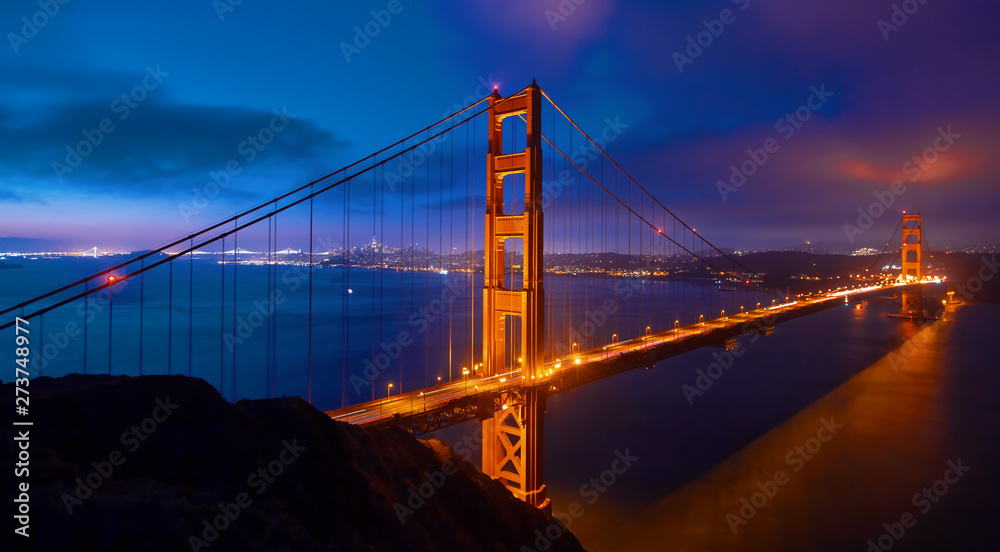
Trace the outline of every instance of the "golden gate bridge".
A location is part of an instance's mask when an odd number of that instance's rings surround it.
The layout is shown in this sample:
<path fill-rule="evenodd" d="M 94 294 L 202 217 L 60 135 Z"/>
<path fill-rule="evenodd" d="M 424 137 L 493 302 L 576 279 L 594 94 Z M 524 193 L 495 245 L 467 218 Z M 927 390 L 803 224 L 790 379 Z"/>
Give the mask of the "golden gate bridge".
<path fill-rule="evenodd" d="M 905 215 L 902 272 L 898 278 L 867 281 L 809 296 L 791 295 L 692 228 L 608 155 L 603 146 L 580 128 L 535 82 L 504 98 L 497 90 L 480 101 L 347 166 L 174 241 L 0 311 L 0 330 L 13 326 L 19 317 L 37 330 L 32 359 L 34 374 L 99 373 L 128 375 L 179 374 L 204 378 L 233 400 L 298 394 L 340 422 L 402 426 L 416 435 L 474 419 L 484 424 L 482 471 L 504 483 L 516 496 L 540 507 L 547 507 L 543 468 L 545 397 L 701 347 L 727 347 L 747 332 L 770 333 L 775 324 L 894 287 L 903 293 L 902 317 L 923 317 L 919 286 L 934 280 L 922 274 L 920 215 Z M 307 239 L 309 248 L 293 249 L 288 242 Z"/>

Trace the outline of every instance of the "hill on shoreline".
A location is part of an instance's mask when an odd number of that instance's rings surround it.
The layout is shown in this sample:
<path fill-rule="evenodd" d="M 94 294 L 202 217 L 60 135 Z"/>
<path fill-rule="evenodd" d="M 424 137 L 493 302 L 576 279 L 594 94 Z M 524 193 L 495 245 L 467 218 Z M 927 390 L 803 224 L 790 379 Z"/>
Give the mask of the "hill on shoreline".
<path fill-rule="evenodd" d="M 537 538 L 554 522 L 548 515 L 514 498 L 507 489 L 437 443 L 430 447 L 400 429 L 368 429 L 334 421 L 297 397 L 228 403 L 206 381 L 182 376 L 120 377 L 76 374 L 60 378 L 31 379 L 30 476 L 31 536 L 39 550 L 206 550 L 210 552 L 245 550 L 329 551 L 334 550 L 511 550 L 534 549 Z M 547 550 L 584 550 L 573 536 L 565 531 Z M 0 386 L 4 402 L 14 404 L 14 384 Z M 6 458 L 17 458 L 16 441 L 8 439 L 3 443 Z M 13 503 L 15 488 L 8 484 L 8 504 Z"/>

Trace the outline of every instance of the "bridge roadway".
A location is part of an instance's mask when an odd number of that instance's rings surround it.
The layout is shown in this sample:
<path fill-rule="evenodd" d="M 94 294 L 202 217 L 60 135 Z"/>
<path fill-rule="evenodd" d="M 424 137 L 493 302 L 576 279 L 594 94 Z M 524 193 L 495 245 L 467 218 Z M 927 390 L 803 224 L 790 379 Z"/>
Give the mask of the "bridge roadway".
<path fill-rule="evenodd" d="M 775 324 L 843 304 L 848 296 L 867 296 L 890 289 L 916 285 L 895 283 L 894 284 L 847 289 L 811 296 L 802 296 L 794 301 L 731 315 L 626 340 L 552 359 L 546 362 L 539 375 L 528 382 L 524 381 L 520 368 L 503 374 L 481 377 L 472 374 L 457 380 L 327 412 L 332 419 L 359 425 L 397 425 L 415 434 L 421 434 L 473 419 L 485 419 L 501 408 L 504 398 L 527 386 L 546 386 L 549 394 L 565 391 L 631 369 L 650 366 L 663 359 L 705 346 L 725 347 L 734 345 L 737 337 L 755 332 L 768 334 Z"/>

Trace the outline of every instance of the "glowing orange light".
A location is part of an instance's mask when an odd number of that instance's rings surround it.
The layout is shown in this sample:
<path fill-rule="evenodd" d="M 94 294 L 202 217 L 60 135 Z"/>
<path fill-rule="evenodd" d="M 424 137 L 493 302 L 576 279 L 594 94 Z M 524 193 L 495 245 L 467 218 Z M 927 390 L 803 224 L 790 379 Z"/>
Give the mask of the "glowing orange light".
<path fill-rule="evenodd" d="M 109 280 L 113 282 L 115 279 L 116 278 L 112 275 L 110 275 L 109 278 Z"/>

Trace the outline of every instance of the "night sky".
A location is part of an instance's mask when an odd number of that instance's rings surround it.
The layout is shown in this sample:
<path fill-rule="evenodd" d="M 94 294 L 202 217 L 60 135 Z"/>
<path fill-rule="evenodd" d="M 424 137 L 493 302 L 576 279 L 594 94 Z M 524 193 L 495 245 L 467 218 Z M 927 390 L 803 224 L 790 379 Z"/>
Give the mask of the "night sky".
<path fill-rule="evenodd" d="M 768 0 L 675 1 L 533 0 L 445 2 L 287 2 L 186 0 L 168 3 L 51 0 L 48 16 L 36 1 L 20 0 L 0 4 L 0 27 L 6 36 L 0 53 L 0 236 L 53 240 L 65 246 L 140 249 L 160 245 L 334 170 L 435 121 L 453 106 L 486 95 L 495 83 L 503 95 L 517 91 L 534 79 L 589 132 L 598 135 L 610 120 L 621 122 L 622 133 L 607 151 L 678 214 L 722 246 L 738 248 L 783 248 L 810 240 L 841 248 L 885 245 L 902 209 L 922 212 L 932 248 L 962 248 L 995 242 L 998 235 L 998 161 L 1000 33 L 996 33 L 1000 5 L 974 1 Z M 238 154 L 240 143 L 275 117 L 275 110 L 289 114 L 288 125 L 205 211 L 185 221 L 177 208 Z M 843 224 L 857 222 L 859 209 L 875 201 L 875 192 L 893 195 L 892 213 L 875 220 L 873 229 L 849 245 Z M 732 171 L 768 142 L 774 150 L 741 187 L 728 188 Z M 102 141 L 73 168 L 66 150 L 85 138 L 85 130 Z M 355 35 L 368 24 L 378 35 L 366 41 Z M 383 26 L 371 12 L 396 11 Z M 799 111 L 806 121 L 780 121 L 809 103 Z M 96 134 L 105 118 L 115 129 Z M 936 147 L 920 164 L 911 158 Z M 121 98 L 139 86 L 139 97 Z"/>

